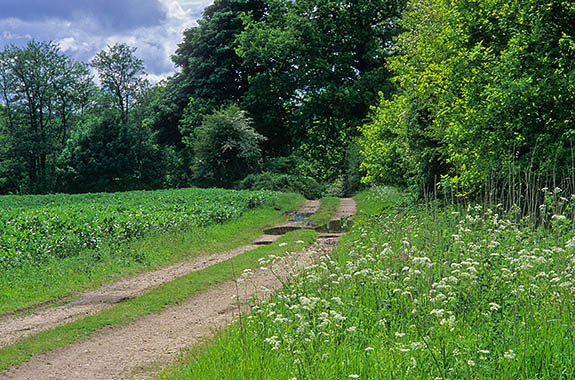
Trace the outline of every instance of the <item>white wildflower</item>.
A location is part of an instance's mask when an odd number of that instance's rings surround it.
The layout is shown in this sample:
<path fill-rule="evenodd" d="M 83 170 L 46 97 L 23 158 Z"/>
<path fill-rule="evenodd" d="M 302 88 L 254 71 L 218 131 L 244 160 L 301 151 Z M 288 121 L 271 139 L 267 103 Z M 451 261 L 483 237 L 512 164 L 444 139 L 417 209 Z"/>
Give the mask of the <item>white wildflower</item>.
<path fill-rule="evenodd" d="M 497 304 L 493 302 L 491 302 L 490 304 L 489 302 L 489 307 L 490 311 L 496 311 L 500 309 L 500 305 Z"/>
<path fill-rule="evenodd" d="M 512 350 L 510 350 L 506 352 L 505 351 L 504 356 L 505 358 L 510 360 L 514 360 L 516 357 L 516 353 Z"/>
<path fill-rule="evenodd" d="M 445 311 L 444 309 L 433 309 L 430 313 L 431 315 L 435 315 L 439 318 L 440 318 L 444 315 Z"/>

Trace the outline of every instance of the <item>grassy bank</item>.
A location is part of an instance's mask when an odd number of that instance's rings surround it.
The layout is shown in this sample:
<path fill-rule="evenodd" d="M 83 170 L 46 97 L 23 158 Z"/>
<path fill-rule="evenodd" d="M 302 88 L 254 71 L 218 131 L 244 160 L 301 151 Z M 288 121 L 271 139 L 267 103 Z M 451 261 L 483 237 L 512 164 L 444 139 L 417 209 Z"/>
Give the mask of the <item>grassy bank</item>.
<path fill-rule="evenodd" d="M 237 277 L 243 270 L 258 267 L 261 259 L 267 259 L 271 256 L 280 257 L 288 252 L 299 252 L 315 240 L 316 234 L 313 230 L 302 230 L 289 233 L 279 238 L 273 245 L 259 247 L 221 263 L 216 264 L 199 271 L 194 272 L 158 287 L 140 297 L 114 306 L 96 314 L 51 330 L 42 332 L 21 340 L 13 345 L 0 349 L 0 371 L 28 360 L 32 355 L 49 351 L 75 342 L 90 335 L 104 327 L 129 322 L 147 314 L 156 313 L 185 300 L 200 292 Z"/>
<path fill-rule="evenodd" d="M 202 227 L 192 226 L 174 231 L 147 232 L 137 239 L 126 242 L 107 240 L 102 241 L 97 249 L 84 249 L 73 256 L 49 258 L 39 265 L 22 265 L 18 267 L 2 269 L 0 273 L 0 314 L 10 312 L 31 306 L 68 297 L 79 291 L 104 284 L 120 277 L 206 254 L 234 248 L 249 243 L 259 236 L 264 227 L 278 223 L 283 220 L 284 211 L 297 208 L 303 201 L 303 197 L 295 194 L 278 194 L 267 201 L 260 207 L 245 212 L 240 216 L 234 217 L 222 224 L 214 224 Z"/>
<path fill-rule="evenodd" d="M 360 213 L 353 229 L 334 253 L 321 259 L 321 263 L 252 314 L 246 324 L 228 329 L 213 343 L 203 348 L 186 363 L 168 370 L 159 379 L 348 379 L 575 379 L 575 339 L 572 327 L 575 316 L 575 241 L 572 237 L 571 221 L 559 215 L 549 215 L 549 228 L 541 228 L 514 214 L 480 206 L 439 208 L 409 205 L 402 200 L 401 194 L 389 189 L 379 189 L 358 195 Z"/>

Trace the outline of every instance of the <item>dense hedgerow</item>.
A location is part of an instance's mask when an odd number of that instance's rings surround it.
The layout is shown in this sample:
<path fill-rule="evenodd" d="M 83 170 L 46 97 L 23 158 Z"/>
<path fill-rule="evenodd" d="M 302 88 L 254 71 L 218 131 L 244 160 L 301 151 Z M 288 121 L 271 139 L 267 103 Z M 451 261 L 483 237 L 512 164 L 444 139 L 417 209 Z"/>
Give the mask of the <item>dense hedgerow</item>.
<path fill-rule="evenodd" d="M 416 207 L 386 208 L 399 194 L 389 190 L 379 189 L 358 197 L 364 213 L 359 216 L 356 226 L 335 253 L 323 256 L 296 281 L 278 294 L 269 302 L 255 308 L 249 317 L 194 357 L 190 364 L 169 374 L 169 379 L 348 379 L 569 379 L 575 377 L 575 340 L 572 327 L 575 316 L 575 243 L 570 220 L 560 215 L 551 215 L 548 227 L 537 227 L 516 213 L 480 206 L 436 208 Z"/>

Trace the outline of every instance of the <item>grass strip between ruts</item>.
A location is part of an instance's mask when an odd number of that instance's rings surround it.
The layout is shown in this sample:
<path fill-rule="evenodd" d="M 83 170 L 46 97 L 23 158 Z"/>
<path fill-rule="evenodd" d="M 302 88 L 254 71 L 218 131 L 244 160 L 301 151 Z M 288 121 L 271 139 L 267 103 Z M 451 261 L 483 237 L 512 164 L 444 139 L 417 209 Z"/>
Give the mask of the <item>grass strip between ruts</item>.
<path fill-rule="evenodd" d="M 282 256 L 288 248 L 292 252 L 300 251 L 317 239 L 315 231 L 309 230 L 301 230 L 291 232 L 281 237 L 272 245 L 259 247 L 223 262 L 211 266 L 199 271 L 194 272 L 158 287 L 140 297 L 111 307 L 96 314 L 50 330 L 41 332 L 21 340 L 12 345 L 0 349 L 0 372 L 28 360 L 34 355 L 50 351 L 63 346 L 74 343 L 107 326 L 129 322 L 146 315 L 159 312 L 186 299 L 200 292 L 237 277 L 244 269 L 253 268 L 259 265 L 259 259 L 273 255 Z M 298 240 L 305 243 L 295 244 Z"/>
<path fill-rule="evenodd" d="M 339 198 L 335 197 L 325 197 L 320 200 L 320 206 L 317 212 L 312 215 L 308 220 L 310 222 L 317 227 L 325 226 L 336 215 L 340 202 Z"/>

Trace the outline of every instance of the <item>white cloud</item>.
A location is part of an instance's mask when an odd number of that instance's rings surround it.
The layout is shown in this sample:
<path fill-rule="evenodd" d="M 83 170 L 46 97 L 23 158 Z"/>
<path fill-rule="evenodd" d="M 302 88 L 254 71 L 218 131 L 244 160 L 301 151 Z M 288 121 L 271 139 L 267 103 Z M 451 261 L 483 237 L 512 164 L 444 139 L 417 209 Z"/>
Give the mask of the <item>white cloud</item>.
<path fill-rule="evenodd" d="M 48 19 L 39 17 L 29 17 L 24 20 L 12 17 L 3 19 L 0 14 L 0 30 L 4 31 L 0 39 L 0 46 L 11 44 L 23 45 L 32 38 L 39 40 L 51 40 L 57 42 L 62 50 L 79 60 L 87 62 L 99 51 L 117 42 L 126 43 L 137 48 L 137 56 L 144 60 L 146 70 L 150 75 L 150 80 L 155 82 L 170 75 L 174 72 L 174 66 L 170 58 L 174 53 L 182 38 L 182 34 L 185 29 L 195 26 L 204 8 L 212 3 L 212 0 L 156 0 L 165 12 L 165 16 L 161 24 L 146 25 L 129 29 L 123 28 L 116 28 L 112 30 L 103 26 L 97 19 L 81 12 L 73 17 L 63 18 L 53 17 Z"/>

